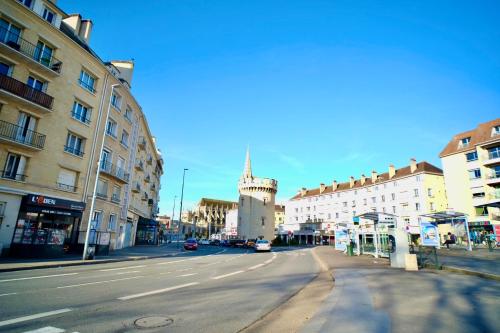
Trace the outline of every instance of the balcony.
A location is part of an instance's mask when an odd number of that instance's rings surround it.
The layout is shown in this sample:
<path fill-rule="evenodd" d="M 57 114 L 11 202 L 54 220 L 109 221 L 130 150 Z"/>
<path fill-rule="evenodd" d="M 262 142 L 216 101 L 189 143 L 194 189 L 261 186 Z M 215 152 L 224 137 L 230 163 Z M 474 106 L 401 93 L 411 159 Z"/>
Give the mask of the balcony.
<path fill-rule="evenodd" d="M 488 152 L 488 154 L 484 156 L 483 163 L 485 165 L 491 165 L 500 164 L 500 150 L 496 150 Z"/>
<path fill-rule="evenodd" d="M 83 150 L 78 149 L 74 147 L 66 146 L 65 144 L 64 149 L 64 151 L 74 155 L 76 156 L 83 157 L 84 153 Z"/>
<path fill-rule="evenodd" d="M 148 199 L 148 204 L 149 206 L 153 206 L 154 202 L 154 200 L 152 199 Z"/>
<path fill-rule="evenodd" d="M 149 197 L 147 193 L 145 191 L 141 197 L 141 200 L 144 201 L 148 201 L 149 199 Z"/>
<path fill-rule="evenodd" d="M 139 183 L 138 182 L 134 182 L 134 183 L 131 189 L 132 192 L 139 193 L 141 191 L 141 187 Z"/>
<path fill-rule="evenodd" d="M 46 111 L 51 112 L 53 101 L 53 97 L 41 91 L 35 89 L 22 82 L 15 79 L 6 75 L 0 74 L 0 90 L 3 94 L 16 97 L 21 99 L 22 102 L 26 101 L 31 107 L 34 104 L 41 107 Z"/>
<path fill-rule="evenodd" d="M 58 189 L 69 192 L 75 192 L 77 191 L 77 187 L 73 185 L 70 185 L 57 182 L 56 184 Z"/>
<path fill-rule="evenodd" d="M 137 158 L 135 165 L 135 169 L 141 171 L 145 170 L 144 169 L 144 164 L 142 160 L 138 159 Z"/>
<path fill-rule="evenodd" d="M 150 187 L 151 192 L 152 191 L 156 191 L 156 184 L 152 184 Z"/>
<path fill-rule="evenodd" d="M 146 161 L 146 162 L 148 165 L 152 165 L 152 163 L 153 159 L 151 155 L 148 155 Z"/>
<path fill-rule="evenodd" d="M 138 143 L 138 147 L 143 150 L 145 150 L 146 146 L 146 141 L 145 137 L 141 136 L 142 137 L 139 137 Z"/>
<path fill-rule="evenodd" d="M 8 30 L 3 27 L 0 27 L 0 36 L 4 36 L 4 38 L 0 39 L 0 44 L 1 48 L 5 53 L 18 59 L 27 59 L 36 64 L 36 66 L 45 72 L 53 75 L 57 75 L 61 73 L 62 62 L 50 54 L 48 54 L 39 47 L 20 37 L 15 38 Z M 14 39 L 17 39 L 17 43 Z"/>
<path fill-rule="evenodd" d="M 38 150 L 43 150 L 46 136 L 37 132 L 25 129 L 17 125 L 7 122 L 0 120 L 0 139 L 6 141 L 10 142 Z"/>
<path fill-rule="evenodd" d="M 486 198 L 483 194 L 482 196 L 473 196 L 472 198 L 472 202 L 474 207 L 484 206 L 486 203 Z"/>
<path fill-rule="evenodd" d="M 112 194 L 111 201 L 115 203 L 119 203 L 121 202 L 120 197 L 120 195 L 118 194 Z"/>
<path fill-rule="evenodd" d="M 15 173 L 11 171 L 9 171 L 1 170 L 0 173 L 1 178 L 11 180 L 23 182 L 25 182 L 27 177 L 26 175 L 22 174 Z"/>
<path fill-rule="evenodd" d="M 125 183 L 128 183 L 129 179 L 129 174 L 125 172 L 124 168 L 120 168 L 113 164 L 108 162 L 101 162 L 100 165 L 100 171 L 113 177 Z"/>
<path fill-rule="evenodd" d="M 500 171 L 498 172 L 493 172 L 486 176 L 486 182 L 488 185 L 499 184 L 500 184 Z"/>
<path fill-rule="evenodd" d="M 144 178 L 144 182 L 149 183 L 150 183 L 151 179 L 150 175 L 148 175 Z"/>

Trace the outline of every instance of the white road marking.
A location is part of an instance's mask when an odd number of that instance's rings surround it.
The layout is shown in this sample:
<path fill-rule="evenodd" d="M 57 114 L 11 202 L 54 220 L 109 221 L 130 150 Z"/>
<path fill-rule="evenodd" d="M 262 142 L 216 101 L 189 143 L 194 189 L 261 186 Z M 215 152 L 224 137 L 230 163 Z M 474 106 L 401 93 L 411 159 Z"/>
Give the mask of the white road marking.
<path fill-rule="evenodd" d="M 71 288 L 76 287 L 91 285 L 107 283 L 115 282 L 120 281 L 135 279 L 145 277 L 143 276 L 134 276 L 136 277 L 132 277 L 117 279 L 101 281 L 98 281 L 86 283 L 70 285 L 62 286 L 57 287 L 57 289 Z"/>
<path fill-rule="evenodd" d="M 199 273 L 189 273 L 191 274 L 186 274 L 178 276 L 176 277 L 186 277 L 196 275 Z"/>
<path fill-rule="evenodd" d="M 38 276 L 21 278 L 16 278 L 10 279 L 0 280 L 0 283 L 3 282 L 17 281 L 26 280 L 37 279 L 54 277 L 65 276 L 75 275 L 79 273 L 66 273 L 64 274 L 59 274 L 42 276 Z"/>
<path fill-rule="evenodd" d="M 176 270 L 176 272 L 181 272 L 191 270 L 194 268 L 186 268 L 188 269 L 184 269 Z"/>
<path fill-rule="evenodd" d="M 173 273 L 172 272 L 174 271 L 169 271 L 165 272 L 159 274 L 162 275 Z"/>
<path fill-rule="evenodd" d="M 272 259 L 268 259 L 270 260 L 266 260 L 264 263 L 264 264 L 268 264 L 272 262 Z"/>
<path fill-rule="evenodd" d="M 0 297 L 5 296 L 14 295 L 18 294 L 15 292 L 14 293 L 10 293 L 0 294 Z"/>
<path fill-rule="evenodd" d="M 176 263 L 186 261 L 189 259 L 181 259 L 183 260 L 178 260 L 166 262 L 158 263 L 155 265 L 164 265 Z"/>
<path fill-rule="evenodd" d="M 128 271 L 124 272 L 120 272 L 115 274 L 116 275 L 121 275 L 134 273 L 138 273 L 141 271 Z"/>
<path fill-rule="evenodd" d="M 120 300 L 128 300 L 146 296 L 148 296 L 163 293 L 170 291 L 187 287 L 197 285 L 200 283 L 198 282 L 192 282 L 194 283 L 189 283 L 171 287 L 142 293 L 130 295 L 118 298 Z"/>
<path fill-rule="evenodd" d="M 66 331 L 63 329 L 58 328 L 50 326 L 46 326 L 48 327 L 44 327 L 39 329 L 23 332 L 26 333 L 62 333 Z"/>
<path fill-rule="evenodd" d="M 235 272 L 234 272 L 218 276 L 214 277 L 211 278 L 215 280 L 216 280 L 231 276 L 245 272 L 243 271 L 237 271 Z"/>
<path fill-rule="evenodd" d="M 65 309 L 56 310 L 52 311 L 35 314 L 11 319 L 3 321 L 0 322 L 0 327 L 1 327 L 22 322 L 41 318 L 55 315 L 68 312 L 73 311 L 73 310 L 69 308 L 65 308 Z"/>
<path fill-rule="evenodd" d="M 121 270 L 137 268 L 147 267 L 144 265 L 139 265 L 137 266 L 132 266 L 116 268 L 104 269 L 98 270 L 102 272 L 111 271 Z"/>
<path fill-rule="evenodd" d="M 254 270 L 260 267 L 261 267 L 265 265 L 261 263 L 261 264 L 256 265 L 249 268 L 247 269 L 250 270 Z"/>

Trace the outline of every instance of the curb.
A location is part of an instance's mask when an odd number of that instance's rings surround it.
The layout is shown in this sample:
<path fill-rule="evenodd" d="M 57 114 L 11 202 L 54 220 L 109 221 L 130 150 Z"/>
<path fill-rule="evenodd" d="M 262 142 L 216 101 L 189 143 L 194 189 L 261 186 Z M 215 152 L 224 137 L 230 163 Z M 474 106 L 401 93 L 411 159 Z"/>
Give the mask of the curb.
<path fill-rule="evenodd" d="M 465 275 L 481 277 L 482 278 L 500 281 L 500 275 L 493 274 L 489 273 L 475 271 L 457 267 L 453 266 L 447 266 L 441 265 L 439 270 L 443 270 L 447 271 L 461 274 Z M 435 269 L 435 265 L 429 264 L 425 264 L 425 268 Z"/>
<path fill-rule="evenodd" d="M 19 271 L 41 269 L 53 268 L 64 267 L 76 266 L 91 265 L 102 264 L 119 262 L 132 261 L 151 259 L 167 257 L 172 257 L 183 252 L 175 252 L 177 253 L 170 254 L 151 256 L 132 257 L 112 259 L 105 259 L 97 261 L 84 261 L 63 263 L 53 264 L 40 265 L 36 266 L 27 266 L 7 268 L 0 268 L 0 273 L 7 272 Z"/>

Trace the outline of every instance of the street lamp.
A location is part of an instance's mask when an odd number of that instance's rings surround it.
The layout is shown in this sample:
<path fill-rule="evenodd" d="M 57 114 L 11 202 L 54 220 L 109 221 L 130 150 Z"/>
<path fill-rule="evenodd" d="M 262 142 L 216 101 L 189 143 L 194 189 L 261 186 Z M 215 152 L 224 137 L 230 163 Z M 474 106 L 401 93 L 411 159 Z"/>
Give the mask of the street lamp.
<path fill-rule="evenodd" d="M 104 127 L 103 135 L 99 152 L 99 158 L 97 164 L 97 169 L 96 173 L 95 180 L 89 213 L 89 217 L 87 225 L 87 231 L 86 233 L 82 260 L 92 259 L 87 257 L 87 252 L 88 250 L 90 233 L 95 202 L 96 198 L 97 186 L 100 173 L 105 137 L 106 133 L 106 129 L 109 117 L 110 109 L 112 101 L 112 97 L 114 92 L 115 87 L 119 86 L 119 84 L 113 84 L 111 87 L 111 92 L 105 120 Z"/>
<path fill-rule="evenodd" d="M 188 171 L 188 169 L 186 168 L 184 168 L 183 175 L 182 187 L 181 194 L 180 209 L 179 213 L 178 232 L 177 247 L 179 247 L 180 231 L 180 227 L 182 215 L 183 196 L 184 187 L 185 175 L 186 171 Z"/>
<path fill-rule="evenodd" d="M 174 217 L 175 209 L 175 203 L 177 196 L 174 196 L 174 200 L 173 207 L 172 215 L 170 225 L 170 242 L 172 242 L 173 226 Z"/>

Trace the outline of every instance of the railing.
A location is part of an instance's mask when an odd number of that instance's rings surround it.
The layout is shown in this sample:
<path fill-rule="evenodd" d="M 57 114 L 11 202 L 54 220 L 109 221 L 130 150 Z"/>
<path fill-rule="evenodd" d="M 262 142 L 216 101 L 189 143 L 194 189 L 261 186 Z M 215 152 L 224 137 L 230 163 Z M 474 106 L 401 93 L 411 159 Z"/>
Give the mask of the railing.
<path fill-rule="evenodd" d="M 56 182 L 58 188 L 65 191 L 76 192 L 77 188 L 76 186 L 65 184 L 57 182 L 57 184 Z"/>
<path fill-rule="evenodd" d="M 140 137 L 139 138 L 138 145 L 139 147 L 144 149 L 146 144 L 146 139 L 142 136 Z"/>
<path fill-rule="evenodd" d="M 0 120 L 0 137 L 8 139 L 12 141 L 33 147 L 39 149 L 43 149 L 46 136 L 37 132 L 25 129 L 17 125 L 7 122 Z"/>
<path fill-rule="evenodd" d="M 85 153 L 81 150 L 76 149 L 76 148 L 65 145 L 63 150 L 74 155 L 82 157 L 84 154 Z"/>
<path fill-rule="evenodd" d="M 147 164 L 151 165 L 153 160 L 152 156 L 148 156 L 146 160 Z"/>
<path fill-rule="evenodd" d="M 142 201 L 146 201 L 150 198 L 149 197 L 146 192 L 142 195 L 141 199 Z"/>
<path fill-rule="evenodd" d="M 142 161 L 143 160 L 136 160 L 136 164 L 135 165 L 136 169 L 141 169 L 141 171 L 144 167 L 144 165 Z"/>
<path fill-rule="evenodd" d="M 90 124 L 91 120 L 87 116 L 83 116 L 83 115 L 78 113 L 74 111 L 71 112 L 73 118 L 87 124 Z"/>
<path fill-rule="evenodd" d="M 134 192 L 140 192 L 141 190 L 140 184 L 136 182 L 133 185 L 131 190 Z"/>
<path fill-rule="evenodd" d="M 149 175 L 145 177 L 144 180 L 146 183 L 149 183 L 151 179 Z"/>
<path fill-rule="evenodd" d="M 500 193 L 494 192 L 493 193 L 489 193 L 487 196 L 489 200 L 493 200 L 500 199 Z"/>
<path fill-rule="evenodd" d="M 103 160 L 100 164 L 100 169 L 101 171 L 116 177 L 126 182 L 128 182 L 129 178 L 129 174 L 125 172 L 124 168 L 120 168 L 113 164 L 109 162 L 105 162 Z"/>
<path fill-rule="evenodd" d="M 6 75 L 0 74 L 0 89 L 4 90 L 48 109 L 52 108 L 53 101 L 53 97 L 41 91 L 35 89 L 22 82 L 15 79 Z"/>
<path fill-rule="evenodd" d="M 91 93 L 95 93 L 96 91 L 94 87 L 79 79 L 78 78 L 79 85 L 85 89 L 91 92 Z"/>
<path fill-rule="evenodd" d="M 488 152 L 488 157 L 489 159 L 493 159 L 500 158 L 500 150 L 494 150 L 496 151 Z"/>
<path fill-rule="evenodd" d="M 10 172 L 4 170 L 3 169 L 0 173 L 1 178 L 13 180 L 25 182 L 27 176 L 23 174 L 19 174 Z"/>
<path fill-rule="evenodd" d="M 148 204 L 149 206 L 153 206 L 154 202 L 154 200 L 152 199 L 148 199 Z"/>
<path fill-rule="evenodd" d="M 498 172 L 494 172 L 494 173 L 489 174 L 485 177 L 488 179 L 493 179 L 500 178 L 500 172 L 496 173 Z"/>
<path fill-rule="evenodd" d="M 0 36 L 4 36 L 4 38 L 0 40 L 0 43 L 4 44 L 17 51 L 23 54 L 51 70 L 57 73 L 61 73 L 62 62 L 53 56 L 45 54 L 41 48 L 33 44 L 18 36 L 17 37 L 17 42 L 8 39 L 13 34 L 5 28 L 0 26 Z"/>

